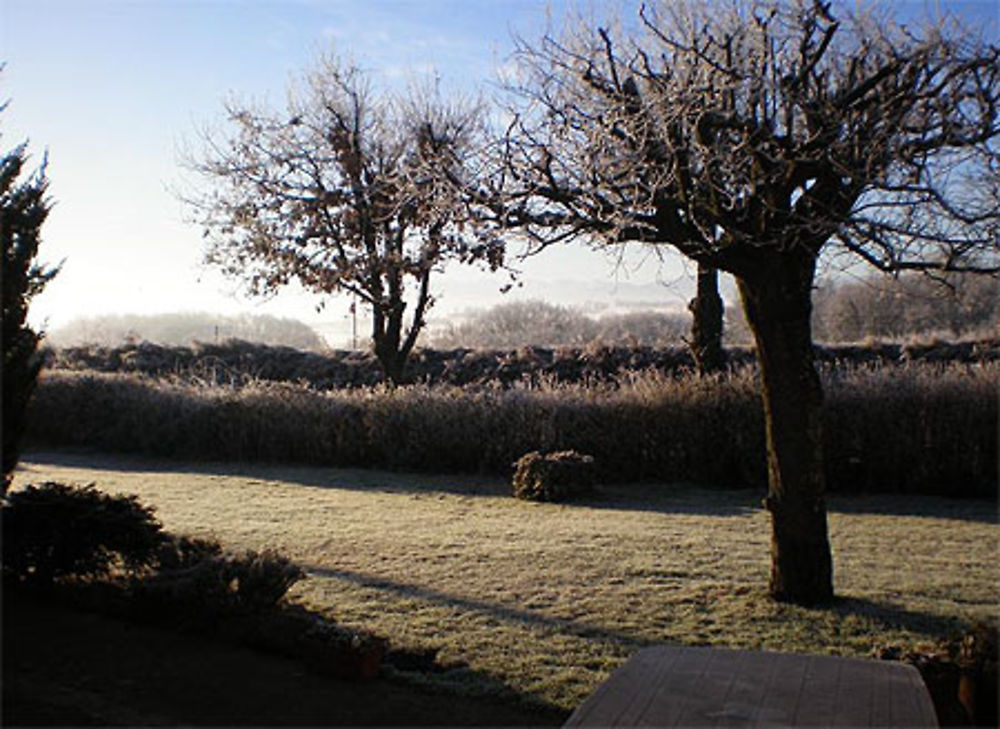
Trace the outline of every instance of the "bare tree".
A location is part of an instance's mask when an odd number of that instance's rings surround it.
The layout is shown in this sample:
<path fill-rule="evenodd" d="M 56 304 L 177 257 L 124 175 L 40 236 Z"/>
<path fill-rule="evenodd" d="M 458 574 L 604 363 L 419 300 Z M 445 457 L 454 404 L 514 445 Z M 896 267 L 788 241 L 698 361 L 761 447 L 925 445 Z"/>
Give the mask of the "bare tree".
<path fill-rule="evenodd" d="M 519 48 L 522 105 L 506 136 L 508 224 L 523 227 L 538 247 L 576 238 L 668 245 L 701 265 L 734 274 L 760 359 L 770 488 L 765 504 L 772 516 L 770 593 L 777 599 L 809 604 L 833 597 L 833 569 L 828 537 L 821 446 L 821 386 L 814 364 L 810 316 L 814 275 L 820 254 L 847 252 L 883 270 L 1000 272 L 1000 51 L 946 20 L 915 29 L 873 14 L 855 15 L 820 0 L 758 0 L 689 4 L 665 0 L 640 10 L 633 33 L 572 28 Z"/>
<path fill-rule="evenodd" d="M 350 292 L 371 308 L 373 350 L 392 382 L 404 381 L 406 362 L 432 304 L 431 275 L 450 261 L 481 262 L 495 270 L 504 262 L 502 240 L 474 224 L 463 189 L 477 176 L 479 146 L 484 138 L 481 107 L 463 102 L 447 104 L 432 89 L 419 89 L 408 96 L 376 95 L 360 70 L 327 58 L 290 93 L 286 110 L 276 111 L 246 103 L 228 102 L 226 108 L 233 133 L 228 138 L 206 133 L 204 153 L 186 163 L 209 183 L 201 193 L 187 198 L 208 238 L 207 261 L 245 283 L 252 294 L 270 294 L 293 280 L 319 294 Z M 407 297 L 412 301 L 412 314 L 406 319 Z"/>

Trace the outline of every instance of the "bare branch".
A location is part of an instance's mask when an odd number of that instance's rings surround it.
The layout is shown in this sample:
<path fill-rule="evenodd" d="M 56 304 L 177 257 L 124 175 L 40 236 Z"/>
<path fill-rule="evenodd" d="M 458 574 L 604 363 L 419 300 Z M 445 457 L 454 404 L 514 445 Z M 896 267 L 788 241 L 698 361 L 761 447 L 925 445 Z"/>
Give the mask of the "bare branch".
<path fill-rule="evenodd" d="M 536 240 L 582 237 L 596 243 L 631 240 L 670 245 L 690 257 L 738 273 L 748 258 L 741 249 L 763 253 L 802 246 L 815 251 L 845 243 L 838 233 L 851 227 L 878 230 L 879 244 L 915 255 L 921 240 L 932 268 L 946 260 L 950 269 L 992 270 L 1000 249 L 994 233 L 1000 225 L 1000 50 L 966 38 L 949 37 L 943 24 L 929 29 L 924 37 L 863 15 L 833 18 L 830 4 L 811 0 L 758 0 L 739 13 L 713 4 L 708 11 L 680 0 L 640 6 L 640 33 L 628 39 L 615 38 L 606 28 L 571 30 L 534 48 L 522 43 L 518 53 L 527 82 L 516 91 L 525 102 L 518 110 L 520 124 L 507 130 L 504 161 L 510 198 L 523 201 L 515 223 L 530 227 Z M 868 255 L 863 260 L 913 268 L 920 262 L 912 257 Z M 636 49 L 628 61 L 618 54 L 630 43 Z"/>

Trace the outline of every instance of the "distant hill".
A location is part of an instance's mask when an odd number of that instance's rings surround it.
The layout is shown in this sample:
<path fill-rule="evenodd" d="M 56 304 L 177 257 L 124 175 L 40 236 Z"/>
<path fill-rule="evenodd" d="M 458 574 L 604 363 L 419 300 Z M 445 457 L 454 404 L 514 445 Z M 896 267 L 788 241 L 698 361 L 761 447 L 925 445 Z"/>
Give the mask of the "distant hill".
<path fill-rule="evenodd" d="M 226 316 L 203 312 L 180 312 L 154 315 L 108 315 L 78 319 L 47 333 L 46 344 L 57 347 L 89 345 L 116 346 L 127 343 L 145 341 L 167 346 L 185 346 L 194 342 L 217 343 L 232 339 L 277 346 L 286 346 L 304 350 L 323 350 L 327 348 L 325 341 L 312 328 L 298 320 L 267 315 L 249 314 Z"/>

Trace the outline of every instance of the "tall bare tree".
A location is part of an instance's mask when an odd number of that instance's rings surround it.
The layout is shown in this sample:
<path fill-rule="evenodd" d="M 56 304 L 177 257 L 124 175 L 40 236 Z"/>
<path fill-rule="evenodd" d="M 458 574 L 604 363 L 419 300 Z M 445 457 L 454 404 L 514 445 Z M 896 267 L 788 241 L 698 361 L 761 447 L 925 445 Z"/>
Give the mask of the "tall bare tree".
<path fill-rule="evenodd" d="M 404 381 L 405 366 L 433 302 L 430 277 L 449 261 L 482 262 L 495 270 L 503 264 L 503 241 L 476 225 L 468 212 L 467 181 L 478 176 L 479 146 L 483 138 L 483 116 L 478 105 L 463 102 L 445 103 L 433 89 L 419 89 L 408 96 L 377 95 L 359 69 L 325 57 L 290 95 L 286 109 L 278 111 L 247 103 L 227 102 L 230 135 L 206 134 L 204 152 L 185 163 L 208 183 L 199 194 L 186 196 L 208 240 L 207 261 L 245 283 L 252 294 L 270 294 L 293 280 L 319 294 L 351 293 L 371 308 L 373 349 L 390 381 Z M 407 317 L 408 298 L 412 313 Z"/>
<path fill-rule="evenodd" d="M 667 0 L 642 6 L 632 32 L 572 27 L 519 47 L 521 107 L 504 140 L 509 192 L 506 223 L 523 227 L 538 246 L 583 237 L 614 243 L 633 241 L 670 246 L 701 265 L 734 274 L 760 359 L 769 477 L 767 507 L 772 517 L 770 593 L 777 599 L 809 604 L 833 597 L 833 570 L 828 535 L 821 447 L 821 385 L 815 368 L 810 324 L 811 296 L 817 261 L 823 253 L 846 252 L 882 270 L 967 271 L 996 274 L 1000 268 L 1000 50 L 947 20 L 906 27 L 873 13 L 857 15 L 818 0 L 754 0 L 690 4 Z"/>

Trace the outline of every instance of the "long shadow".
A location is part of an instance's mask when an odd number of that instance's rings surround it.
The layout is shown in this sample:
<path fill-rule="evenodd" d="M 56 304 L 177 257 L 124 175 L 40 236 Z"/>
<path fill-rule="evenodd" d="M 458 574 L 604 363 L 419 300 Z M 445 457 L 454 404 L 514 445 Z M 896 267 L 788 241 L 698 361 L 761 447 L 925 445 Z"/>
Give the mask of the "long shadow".
<path fill-rule="evenodd" d="M 509 481 L 499 476 L 460 474 L 433 474 L 313 465 L 233 462 L 184 462 L 134 455 L 108 454 L 87 449 L 31 450 L 21 459 L 28 468 L 33 463 L 72 468 L 105 470 L 116 472 L 148 472 L 239 477 L 257 481 L 273 481 L 315 488 L 331 488 L 384 493 L 416 494 L 443 493 L 469 497 L 494 497 L 511 495 Z M 643 483 L 601 486 L 592 496 L 571 501 L 565 505 L 599 509 L 716 516 L 744 516 L 761 509 L 762 490 L 706 488 L 683 484 Z M 988 524 L 1000 523 L 997 500 L 892 494 L 856 495 L 834 494 L 829 497 L 830 509 L 834 513 L 891 515 L 950 519 Z"/>
<path fill-rule="evenodd" d="M 987 524 L 1000 524 L 1000 512 L 996 499 L 960 498 L 937 496 L 882 494 L 864 495 L 835 495 L 830 497 L 829 502 L 830 511 L 835 513 L 901 516 L 943 519 L 949 519 Z"/>
<path fill-rule="evenodd" d="M 836 598 L 826 609 L 842 617 L 855 616 L 873 618 L 888 626 L 900 628 L 913 633 L 919 633 L 942 638 L 963 627 L 963 622 L 956 618 L 950 618 L 927 612 L 911 610 L 887 603 L 873 601 L 868 599 L 845 596 Z"/>
<path fill-rule="evenodd" d="M 404 598 L 417 598 L 448 607 L 472 611 L 502 620 L 521 624 L 527 627 L 542 627 L 586 639 L 618 643 L 632 652 L 662 642 L 578 620 L 554 617 L 500 604 L 458 596 L 418 585 L 409 584 L 370 574 L 349 570 L 303 565 L 308 574 L 355 583 L 359 586 L 393 593 Z M 964 627 L 963 621 L 927 612 L 911 610 L 888 603 L 847 596 L 838 598 L 824 609 L 841 617 L 858 616 L 877 620 L 887 626 L 934 637 L 944 637 Z"/>
<path fill-rule="evenodd" d="M 348 570 L 302 565 L 307 574 L 351 582 L 363 587 L 376 589 L 392 593 L 405 598 L 417 598 L 449 607 L 475 612 L 509 622 L 519 623 L 528 627 L 541 627 L 554 629 L 561 633 L 588 639 L 614 642 L 633 650 L 652 645 L 656 642 L 635 635 L 576 620 L 549 616 L 526 610 L 450 594 L 418 585 L 403 583 L 375 575 Z"/>
<path fill-rule="evenodd" d="M 273 481 L 313 488 L 344 489 L 377 493 L 420 494 L 443 493 L 467 497 L 498 497 L 511 495 L 510 481 L 498 476 L 459 474 L 434 474 L 310 465 L 225 462 L 182 462 L 131 455 L 110 454 L 88 450 L 61 449 L 56 451 L 28 451 L 21 461 L 27 469 L 34 463 L 67 468 L 90 469 L 118 472 L 146 472 L 237 477 L 255 481 Z M 599 509 L 718 516 L 742 516 L 760 508 L 760 494 L 749 490 L 709 489 L 686 485 L 631 484 L 601 486 L 592 495 L 565 502 L 565 506 Z"/>
<path fill-rule="evenodd" d="M 463 474 L 447 475 L 320 465 L 225 461 L 181 461 L 131 454 L 114 454 L 86 449 L 30 450 L 22 456 L 22 469 L 34 463 L 69 468 L 104 470 L 114 472 L 145 472 L 238 477 L 261 481 L 273 481 L 309 487 L 407 493 L 446 492 L 472 496 L 509 495 L 509 486 L 499 477 Z"/>
<path fill-rule="evenodd" d="M 620 511 L 632 511 L 722 517 L 734 517 L 745 516 L 760 510 L 762 494 L 754 490 L 739 489 L 706 488 L 683 484 L 625 484 L 598 487 L 594 494 L 566 503 L 587 508 Z"/>

